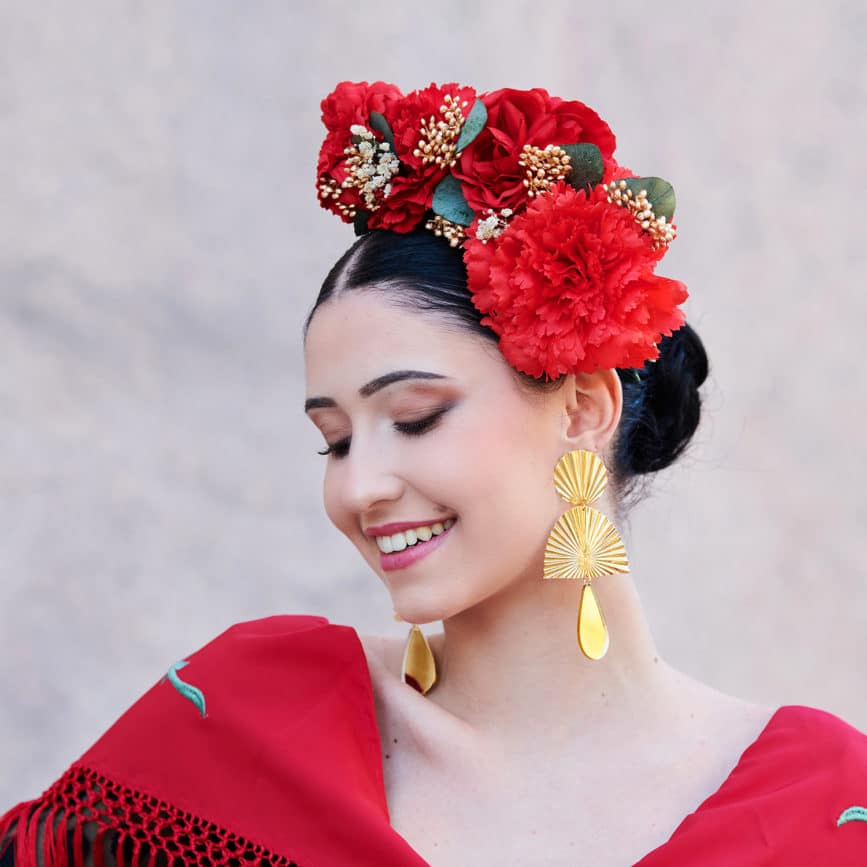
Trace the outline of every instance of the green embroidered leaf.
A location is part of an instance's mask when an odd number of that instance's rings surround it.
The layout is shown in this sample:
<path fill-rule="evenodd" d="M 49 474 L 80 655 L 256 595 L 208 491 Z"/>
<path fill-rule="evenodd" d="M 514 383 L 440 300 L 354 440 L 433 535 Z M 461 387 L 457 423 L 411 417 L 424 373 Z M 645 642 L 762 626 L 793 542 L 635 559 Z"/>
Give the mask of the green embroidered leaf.
<path fill-rule="evenodd" d="M 603 177 L 604 167 L 601 153 L 598 147 L 591 143 L 581 143 L 575 144 L 559 145 L 570 156 L 572 165 L 570 174 L 566 179 L 568 183 L 578 190 L 588 189 L 600 183 Z"/>
<path fill-rule="evenodd" d="M 485 105 L 480 99 L 477 98 L 469 114 L 465 120 L 456 143 L 456 150 L 459 152 L 472 142 L 483 128 L 487 120 L 487 111 Z"/>
<path fill-rule="evenodd" d="M 855 805 L 844 810 L 838 818 L 836 823 L 838 827 L 850 821 L 862 821 L 867 822 L 867 808 L 861 806 Z"/>
<path fill-rule="evenodd" d="M 357 209 L 354 221 L 354 228 L 356 237 L 368 233 L 368 221 L 371 214 L 367 210 Z"/>
<path fill-rule="evenodd" d="M 641 190 L 646 190 L 648 200 L 657 218 L 664 216 L 670 222 L 675 210 L 676 203 L 674 190 L 670 183 L 660 178 L 653 177 L 645 178 L 628 178 L 624 179 L 628 188 L 632 190 L 634 196 L 639 194 Z"/>
<path fill-rule="evenodd" d="M 177 670 L 182 668 L 189 664 L 187 660 L 182 660 L 170 666 L 166 676 L 173 687 L 177 690 L 179 694 L 193 703 L 197 708 L 203 718 L 206 716 L 205 701 L 205 697 L 201 690 L 196 687 L 181 680 L 177 674 Z"/>
<path fill-rule="evenodd" d="M 382 134 L 385 141 L 389 143 L 391 151 L 394 152 L 395 149 L 393 133 L 385 117 L 379 112 L 375 111 L 371 111 L 369 117 L 369 128 Z"/>
<path fill-rule="evenodd" d="M 464 226 L 469 226 L 475 217 L 474 213 L 468 204 L 463 194 L 460 181 L 452 175 L 446 175 L 436 188 L 433 195 L 432 208 L 435 213 L 451 222 Z"/>

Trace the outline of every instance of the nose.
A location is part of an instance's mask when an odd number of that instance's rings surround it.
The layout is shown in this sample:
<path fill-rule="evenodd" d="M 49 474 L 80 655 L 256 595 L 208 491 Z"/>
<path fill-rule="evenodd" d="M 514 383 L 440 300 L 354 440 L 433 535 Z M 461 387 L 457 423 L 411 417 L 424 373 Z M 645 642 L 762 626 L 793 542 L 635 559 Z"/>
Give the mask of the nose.
<path fill-rule="evenodd" d="M 340 495 L 345 509 L 360 514 L 371 512 L 378 504 L 399 499 L 403 492 L 404 484 L 396 469 L 392 464 L 390 455 L 380 446 L 373 442 L 366 444 L 353 437 L 349 454 L 344 459 L 343 474 L 340 484 Z"/>

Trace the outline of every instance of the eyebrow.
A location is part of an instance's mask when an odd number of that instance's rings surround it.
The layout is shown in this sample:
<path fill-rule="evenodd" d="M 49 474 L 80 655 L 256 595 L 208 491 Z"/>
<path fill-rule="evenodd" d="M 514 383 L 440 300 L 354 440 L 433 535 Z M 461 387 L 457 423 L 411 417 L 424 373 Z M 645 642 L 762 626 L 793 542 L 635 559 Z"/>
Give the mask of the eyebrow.
<path fill-rule="evenodd" d="M 364 398 L 370 396 L 385 387 L 399 381 L 421 379 L 429 380 L 436 379 L 448 379 L 452 378 L 435 372 L 412 370 L 398 370 L 380 376 L 363 385 L 358 391 L 359 395 Z M 312 397 L 305 400 L 304 408 L 305 413 L 311 409 L 323 407 L 336 407 L 336 401 L 328 397 Z"/>

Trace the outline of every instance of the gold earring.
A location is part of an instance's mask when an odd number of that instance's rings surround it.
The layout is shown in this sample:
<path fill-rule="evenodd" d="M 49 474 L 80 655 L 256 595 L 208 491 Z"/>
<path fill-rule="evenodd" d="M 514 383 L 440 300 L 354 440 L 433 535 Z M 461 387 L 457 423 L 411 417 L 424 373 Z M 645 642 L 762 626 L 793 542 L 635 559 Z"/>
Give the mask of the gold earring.
<path fill-rule="evenodd" d="M 575 506 L 560 517 L 551 530 L 545 547 L 543 579 L 580 578 L 583 583 L 578 604 L 577 635 L 579 648 L 588 659 L 600 660 L 608 650 L 609 638 L 606 623 L 592 584 L 594 578 L 604 575 L 629 572 L 625 548 L 617 530 L 608 518 L 597 510 L 589 507 L 605 490 L 608 477 L 603 461 L 592 451 L 578 449 L 563 455 L 554 469 L 554 486 L 561 498 Z"/>
<path fill-rule="evenodd" d="M 418 626 L 413 624 L 408 635 L 404 651 L 401 672 L 402 681 L 411 686 L 424 695 L 436 684 L 437 680 L 436 662 L 429 644 L 424 634 Z M 395 620 L 403 620 L 400 616 L 395 613 Z"/>

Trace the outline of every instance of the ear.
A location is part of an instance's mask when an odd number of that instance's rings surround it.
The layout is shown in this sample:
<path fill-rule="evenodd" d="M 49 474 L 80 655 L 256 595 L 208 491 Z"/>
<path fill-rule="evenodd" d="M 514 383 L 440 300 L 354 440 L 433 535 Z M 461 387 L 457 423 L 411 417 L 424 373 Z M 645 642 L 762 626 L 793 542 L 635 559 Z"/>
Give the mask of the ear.
<path fill-rule="evenodd" d="M 564 446 L 571 450 L 582 448 L 598 452 L 603 450 L 614 435 L 622 414 L 623 402 L 622 384 L 615 369 L 607 369 L 589 373 L 568 374 L 564 388 L 564 407 L 561 434 Z"/>

